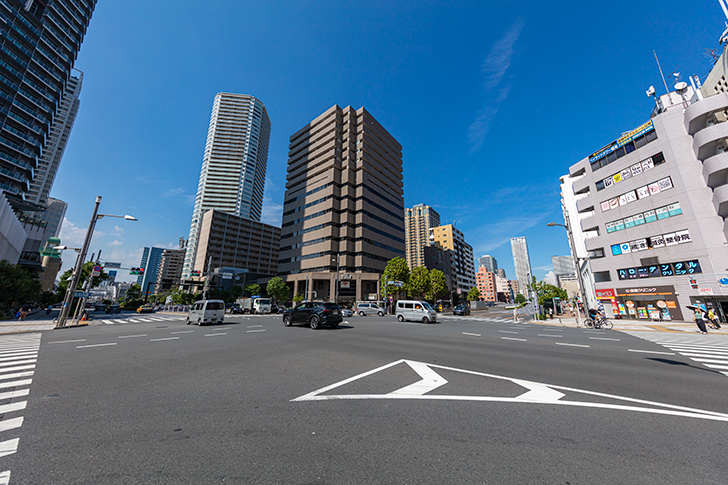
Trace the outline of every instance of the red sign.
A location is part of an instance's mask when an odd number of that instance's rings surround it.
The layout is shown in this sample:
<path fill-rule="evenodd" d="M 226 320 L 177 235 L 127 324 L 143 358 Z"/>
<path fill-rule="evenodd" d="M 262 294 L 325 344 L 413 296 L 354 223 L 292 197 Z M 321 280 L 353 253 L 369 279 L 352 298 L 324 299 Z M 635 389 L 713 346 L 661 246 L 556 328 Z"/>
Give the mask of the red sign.
<path fill-rule="evenodd" d="M 616 298 L 616 293 L 614 289 L 606 289 L 604 290 L 595 290 L 597 299 L 612 299 Z"/>

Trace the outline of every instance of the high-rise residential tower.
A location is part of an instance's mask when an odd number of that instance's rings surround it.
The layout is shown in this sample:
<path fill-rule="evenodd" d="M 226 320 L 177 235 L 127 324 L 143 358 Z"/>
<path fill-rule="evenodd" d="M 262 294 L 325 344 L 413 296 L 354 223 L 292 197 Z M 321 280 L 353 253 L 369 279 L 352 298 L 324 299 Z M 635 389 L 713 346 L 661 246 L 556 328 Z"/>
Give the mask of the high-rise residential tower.
<path fill-rule="evenodd" d="M 73 89 L 72 68 L 96 4 L 96 0 L 3 0 L 0 4 L 0 34 L 2 38 L 2 62 L 0 66 L 0 192 L 10 203 L 16 215 L 23 211 L 44 211 L 45 207 L 28 196 L 35 178 L 41 176 L 40 160 L 49 148 L 43 145 L 52 138 L 51 128 L 55 118 L 62 115 L 62 104 L 66 92 Z M 9 217 L 0 222 L 0 236 L 16 247 L 23 247 L 28 235 L 16 218 Z M 37 183 L 39 190 L 46 186 L 47 180 L 43 185 Z"/>
<path fill-rule="evenodd" d="M 288 170 L 282 222 L 279 272 L 292 287 L 293 292 L 309 298 L 349 300 L 376 299 L 379 293 L 379 279 L 389 259 L 405 256 L 405 243 L 402 158 L 401 146 L 365 109 L 341 108 L 335 105 L 306 125 L 290 137 Z M 337 279 L 337 265 L 340 273 Z"/>
<path fill-rule="evenodd" d="M 497 273 L 499 268 L 498 267 L 497 259 L 489 255 L 484 255 L 478 259 L 478 267 L 484 267 L 491 273 Z"/>
<path fill-rule="evenodd" d="M 271 125 L 265 105 L 254 96 L 229 93 L 218 93 L 215 98 L 210 122 L 184 263 L 183 276 L 187 277 L 194 266 L 198 247 L 200 226 L 205 212 L 212 209 L 260 222 L 262 208 L 269 141 Z"/>
<path fill-rule="evenodd" d="M 530 258 L 526 240 L 526 237 L 515 237 L 511 239 L 511 245 L 515 272 L 521 293 L 527 296 L 524 292 L 528 292 L 527 285 L 531 285 L 533 275 L 531 267 Z"/>
<path fill-rule="evenodd" d="M 430 231 L 430 239 L 433 244 L 441 248 L 452 252 L 451 259 L 451 267 L 453 283 L 453 289 L 458 289 L 465 293 L 477 285 L 475 270 L 475 263 L 472 246 L 465 241 L 464 234 L 451 224 L 432 228 Z"/>
<path fill-rule="evenodd" d="M 410 269 L 420 266 L 426 266 L 425 262 L 424 247 L 430 244 L 429 236 L 431 228 L 440 226 L 440 215 L 431 207 L 424 204 L 418 204 L 410 208 L 406 208 L 404 216 L 405 226 L 405 234 L 406 260 Z"/>

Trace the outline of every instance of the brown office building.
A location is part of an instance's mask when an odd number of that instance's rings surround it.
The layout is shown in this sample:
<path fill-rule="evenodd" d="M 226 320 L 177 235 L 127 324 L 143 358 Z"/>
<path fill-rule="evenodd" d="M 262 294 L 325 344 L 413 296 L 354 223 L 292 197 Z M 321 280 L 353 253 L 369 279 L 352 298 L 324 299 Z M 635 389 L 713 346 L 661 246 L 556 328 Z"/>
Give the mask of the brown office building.
<path fill-rule="evenodd" d="M 308 299 L 334 300 L 336 296 L 340 302 L 384 299 L 379 292 L 379 279 L 389 259 L 405 256 L 405 243 L 402 159 L 401 146 L 365 109 L 341 108 L 335 105 L 290 137 L 288 170 L 282 222 L 279 272 L 295 293 L 303 295 Z M 337 278 L 337 257 L 341 275 L 339 289 L 335 291 Z"/>
<path fill-rule="evenodd" d="M 246 269 L 251 273 L 267 275 L 276 275 L 278 271 L 278 261 L 280 238 L 280 228 L 213 209 L 205 212 L 200 227 L 199 239 L 194 268 L 204 276 L 208 269 L 208 262 L 211 261 L 212 269 L 227 267 L 232 268 Z"/>
<path fill-rule="evenodd" d="M 165 249 L 162 253 L 157 274 L 157 278 L 154 288 L 155 294 L 163 293 L 180 284 L 182 277 L 182 272 L 185 254 L 185 249 Z"/>

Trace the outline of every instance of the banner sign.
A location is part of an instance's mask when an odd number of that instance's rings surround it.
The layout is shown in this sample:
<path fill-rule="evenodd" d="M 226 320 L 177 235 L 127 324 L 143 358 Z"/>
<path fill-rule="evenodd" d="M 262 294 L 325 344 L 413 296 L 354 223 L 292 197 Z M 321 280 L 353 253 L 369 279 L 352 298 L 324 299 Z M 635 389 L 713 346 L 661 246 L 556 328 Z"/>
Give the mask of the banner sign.
<path fill-rule="evenodd" d="M 623 135 L 617 140 L 589 156 L 589 162 L 592 163 L 608 155 L 631 141 L 648 132 L 654 130 L 654 126 L 652 120 L 650 120 L 637 128 Z"/>

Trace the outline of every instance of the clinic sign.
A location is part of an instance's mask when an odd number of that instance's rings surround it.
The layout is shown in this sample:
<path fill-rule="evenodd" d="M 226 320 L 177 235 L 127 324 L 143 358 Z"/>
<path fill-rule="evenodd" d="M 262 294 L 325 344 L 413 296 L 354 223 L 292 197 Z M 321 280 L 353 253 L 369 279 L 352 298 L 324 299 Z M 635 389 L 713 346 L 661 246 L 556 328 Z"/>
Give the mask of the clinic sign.
<path fill-rule="evenodd" d="M 617 150 L 631 141 L 646 133 L 654 130 L 654 126 L 652 120 L 650 120 L 637 128 L 623 135 L 617 140 L 589 156 L 589 162 L 592 163 L 600 159 Z"/>

